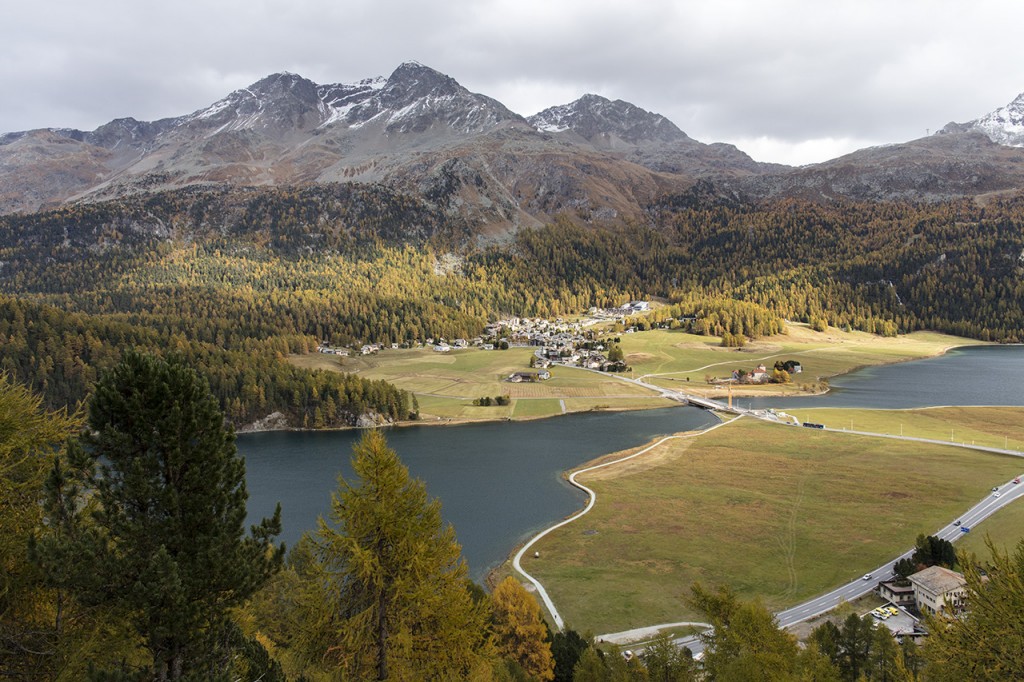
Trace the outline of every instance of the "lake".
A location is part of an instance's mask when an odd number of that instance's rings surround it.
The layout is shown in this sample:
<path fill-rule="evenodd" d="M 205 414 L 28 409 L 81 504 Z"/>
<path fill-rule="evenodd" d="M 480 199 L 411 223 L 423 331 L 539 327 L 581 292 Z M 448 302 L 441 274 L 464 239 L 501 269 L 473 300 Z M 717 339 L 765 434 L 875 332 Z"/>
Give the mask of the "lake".
<path fill-rule="evenodd" d="M 826 395 L 785 398 L 740 398 L 737 403 L 743 407 L 788 409 L 809 407 L 899 409 L 939 406 L 959 406 L 1024 405 L 1024 345 L 999 345 L 995 346 L 973 346 L 954 349 L 942 356 L 897 364 L 869 367 L 830 380 L 831 389 Z"/>
<path fill-rule="evenodd" d="M 539 530 L 581 508 L 585 496 L 562 480 L 561 472 L 602 455 L 640 445 L 660 435 L 701 428 L 717 421 L 708 413 L 690 406 L 646 411 L 586 413 L 525 422 L 498 422 L 452 426 L 416 426 L 387 429 L 388 441 L 416 477 L 425 481 L 429 495 L 441 498 L 443 518 L 454 526 L 473 579 L 479 581 L 517 545 Z M 738 399 L 742 406 L 788 408 L 817 407 L 913 408 L 940 405 L 1024 405 L 1024 346 L 980 346 L 954 350 L 936 358 L 864 369 L 831 381 L 833 390 L 821 397 Z M 278 432 L 238 435 L 238 450 L 246 457 L 250 521 L 270 515 L 277 501 L 282 502 L 284 529 L 282 539 L 292 545 L 305 530 L 315 528 L 318 515 L 328 515 L 330 494 L 337 488 L 337 475 L 352 476 L 349 461 L 352 444 L 361 436 L 358 431 Z"/>
<path fill-rule="evenodd" d="M 641 411 L 574 414 L 541 420 L 441 426 L 414 426 L 386 429 L 388 442 L 415 476 L 425 482 L 429 496 L 441 498 L 443 519 L 454 526 L 473 579 L 480 582 L 488 571 L 502 562 L 514 546 L 543 528 L 581 508 L 586 496 L 563 481 L 562 472 L 604 454 L 641 445 L 660 435 L 701 428 L 718 422 L 711 414 L 690 406 Z M 305 530 L 316 528 L 318 515 L 329 516 L 330 495 L 337 488 L 337 475 L 353 477 L 349 462 L 353 443 L 361 437 L 360 431 L 274 432 L 238 435 L 238 450 L 246 458 L 250 523 L 273 513 L 274 504 L 281 501 L 284 530 L 281 538 L 291 546 Z"/>

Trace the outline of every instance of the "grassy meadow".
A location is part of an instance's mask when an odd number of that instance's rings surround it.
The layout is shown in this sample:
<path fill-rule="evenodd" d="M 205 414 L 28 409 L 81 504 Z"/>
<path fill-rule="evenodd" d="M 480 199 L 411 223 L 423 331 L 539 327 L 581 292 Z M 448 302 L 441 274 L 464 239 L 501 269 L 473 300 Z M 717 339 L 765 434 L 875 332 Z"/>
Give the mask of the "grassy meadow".
<path fill-rule="evenodd" d="M 598 503 L 590 514 L 542 539 L 536 546 L 542 558 L 528 560 L 524 567 L 543 582 L 571 628 L 601 632 L 694 618 L 681 599 L 693 582 L 730 584 L 743 598 L 761 597 L 771 609 L 785 608 L 858 576 L 913 545 L 916 535 L 935 531 L 1024 467 L 1020 459 L 951 447 L 806 430 L 742 419 L 701 436 L 671 440 L 635 461 L 582 475 L 579 479 L 598 493 Z"/>
<path fill-rule="evenodd" d="M 1024 502 L 1018 501 L 1000 510 L 980 525 L 976 525 L 972 532 L 963 536 L 956 544 L 957 551 L 963 550 L 973 553 L 983 561 L 991 555 L 986 545 L 986 538 L 991 538 L 995 546 L 1001 551 L 1012 551 L 1024 538 Z"/>
<path fill-rule="evenodd" d="M 935 408 L 884 410 L 834 408 L 794 409 L 786 411 L 801 421 L 821 423 L 829 427 L 953 442 L 963 444 L 1024 451 L 1024 407 L 937 407 Z"/>
<path fill-rule="evenodd" d="M 542 418 L 570 412 L 610 409 L 642 409 L 676 405 L 651 391 L 607 375 L 566 367 L 551 367 L 552 378 L 546 382 L 513 384 L 503 380 L 514 371 L 528 370 L 533 348 L 512 348 L 506 351 L 483 351 L 476 348 L 440 353 L 424 348 L 403 350 L 384 349 L 380 354 L 347 358 L 332 355 L 312 354 L 290 357 L 292 364 L 312 369 L 353 372 L 365 378 L 386 380 L 416 395 L 424 420 L 470 420 Z M 621 335 L 621 345 L 635 377 L 643 376 L 652 384 L 710 395 L 721 395 L 722 389 L 706 385 L 706 376 L 727 376 L 735 368 L 751 369 L 761 362 L 770 367 L 777 360 L 795 359 L 803 363 L 805 372 L 793 376 L 793 384 L 741 387 L 735 394 L 796 393 L 816 390 L 818 378 L 841 374 L 863 366 L 917 359 L 942 353 L 950 347 L 974 342 L 938 333 L 920 332 L 891 339 L 859 332 L 844 332 L 834 329 L 818 333 L 801 324 L 789 324 L 788 333 L 751 342 L 741 349 L 722 348 L 717 337 L 697 336 L 678 331 L 657 330 Z M 512 403 L 505 407 L 473 407 L 475 397 L 508 395 Z"/>
<path fill-rule="evenodd" d="M 702 393 L 721 393 L 722 389 L 707 386 L 706 377 L 728 377 L 734 369 L 750 370 L 763 362 L 770 370 L 777 360 L 795 360 L 803 364 L 803 373 L 792 375 L 793 383 L 786 385 L 744 386 L 736 390 L 746 393 L 798 393 L 814 390 L 819 378 L 829 378 L 864 366 L 886 364 L 935 356 L 954 346 L 979 343 L 972 340 L 931 332 L 918 332 L 893 338 L 887 338 L 861 332 L 845 332 L 832 328 L 824 332 L 815 332 L 803 324 L 789 323 L 785 334 L 750 341 L 743 348 L 724 348 L 717 337 L 697 336 L 676 331 L 657 330 L 621 336 L 627 363 L 634 369 L 634 375 L 654 384 L 670 388 L 682 388 Z"/>
<path fill-rule="evenodd" d="M 511 348 L 506 351 L 485 351 L 474 348 L 440 353 L 425 349 L 385 350 L 376 355 L 343 358 L 331 355 L 312 354 L 290 358 L 293 363 L 305 367 L 357 373 L 364 378 L 385 380 L 416 395 L 424 420 L 450 419 L 455 420 L 524 419 L 554 416 L 566 412 L 576 412 L 600 409 L 639 409 L 679 405 L 648 390 L 608 375 L 567 367 L 550 367 L 551 379 L 536 383 L 510 383 L 504 379 L 515 371 L 528 371 L 533 348 Z M 476 397 L 506 395 L 512 400 L 509 406 L 476 407 L 471 403 Z"/>

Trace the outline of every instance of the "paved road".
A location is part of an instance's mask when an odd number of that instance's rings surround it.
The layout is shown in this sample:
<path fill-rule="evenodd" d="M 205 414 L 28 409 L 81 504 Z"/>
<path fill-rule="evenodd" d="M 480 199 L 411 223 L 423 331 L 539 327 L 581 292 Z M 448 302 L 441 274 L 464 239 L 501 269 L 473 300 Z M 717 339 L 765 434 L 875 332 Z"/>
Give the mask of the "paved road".
<path fill-rule="evenodd" d="M 825 594 L 775 614 L 780 626 L 785 628 L 812 618 L 833 609 L 842 601 L 851 601 L 873 590 L 878 582 L 893 576 L 893 565 L 901 559 L 910 557 L 913 553 L 912 549 L 871 571 L 868 579 L 860 577 Z M 952 522 L 932 535 L 954 542 L 964 535 L 963 528 L 969 528 L 1024 495 L 1024 484 L 1015 484 L 1011 481 L 1000 486 L 961 516 L 957 525 Z M 837 433 L 939 444 L 1020 457 L 1024 457 L 1024 452 L 961 443 L 842 429 L 825 428 Z M 659 387 L 638 379 L 615 374 L 619 379 L 657 391 L 664 396 L 673 398 L 690 397 L 684 391 Z M 734 412 L 773 422 L 781 423 L 775 414 L 760 410 L 755 411 L 735 409 Z M 696 655 L 703 649 L 698 637 L 687 637 L 675 640 L 678 645 L 690 647 Z M 560 627 L 562 623 L 551 603 L 547 603 Z M 584 513 L 590 509 L 597 498 L 592 498 Z"/>
<path fill-rule="evenodd" d="M 874 589 L 879 581 L 889 578 L 893 573 L 893 566 L 898 560 L 911 557 L 914 550 L 910 550 L 873 570 L 870 574 L 871 580 L 856 579 L 824 595 L 815 598 L 786 610 L 776 613 L 776 617 L 781 627 L 785 628 L 812 618 L 833 609 L 842 601 L 850 601 L 867 593 Z M 1024 496 L 1024 483 L 1017 484 L 1006 482 L 958 518 L 959 527 L 952 522 L 938 531 L 935 536 L 954 542 L 964 536 L 963 528 L 970 528 L 1012 502 Z M 696 654 L 704 649 L 697 637 L 687 637 L 674 640 L 681 646 L 688 646 Z M 995 497 L 995 492 L 999 492 L 999 497 Z"/>

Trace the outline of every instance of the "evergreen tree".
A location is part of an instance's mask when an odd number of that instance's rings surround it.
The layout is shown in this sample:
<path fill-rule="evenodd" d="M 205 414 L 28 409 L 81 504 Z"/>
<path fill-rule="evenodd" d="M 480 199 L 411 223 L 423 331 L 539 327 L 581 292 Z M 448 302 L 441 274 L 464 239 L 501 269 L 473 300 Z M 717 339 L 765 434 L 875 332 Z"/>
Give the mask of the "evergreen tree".
<path fill-rule="evenodd" d="M 573 670 L 581 655 L 590 645 L 588 641 L 573 629 L 566 629 L 561 631 L 553 633 L 551 637 L 551 651 L 555 662 L 554 675 L 555 682 L 572 682 Z"/>
<path fill-rule="evenodd" d="M 396 680 L 465 679 L 490 666 L 494 655 L 487 642 L 486 613 L 484 606 L 474 602 L 467 586 L 466 570 L 452 527 L 442 525 L 439 501 L 429 500 L 423 482 L 412 478 L 379 431 L 368 431 L 353 449 L 352 466 L 359 480 L 355 486 L 342 479 L 332 499 L 331 526 L 321 519 L 316 538 L 319 574 L 314 581 L 323 586 L 318 638 L 328 644 L 324 655 L 335 661 L 345 674 L 355 679 Z"/>
<path fill-rule="evenodd" d="M 583 651 L 574 667 L 572 678 L 573 682 L 605 682 L 609 679 L 609 675 L 604 663 L 602 655 L 600 651 L 593 647 L 589 647 Z"/>
<path fill-rule="evenodd" d="M 840 679 L 839 671 L 818 645 L 818 641 L 831 642 L 836 636 L 835 629 L 822 631 L 813 635 L 807 647 L 801 651 L 794 636 L 779 628 L 773 615 L 759 602 L 741 602 L 728 587 L 720 587 L 712 592 L 695 583 L 688 600 L 689 604 L 703 613 L 713 626 L 712 632 L 700 635 L 705 646 L 702 679 L 723 681 L 774 680 L 813 680 L 817 682 L 827 682 Z"/>
<path fill-rule="evenodd" d="M 494 635 L 497 651 L 502 656 L 516 661 L 533 678 L 542 682 L 554 679 L 554 662 L 550 643 L 546 640 L 547 632 L 538 603 L 515 578 L 509 576 L 496 587 L 492 594 L 492 604 L 494 615 Z"/>
<path fill-rule="evenodd" d="M 839 645 L 840 649 L 839 668 L 844 680 L 854 681 L 859 679 L 862 673 L 868 667 L 868 658 L 871 650 L 873 629 L 871 616 L 862 617 L 852 612 L 844 622 L 840 630 Z"/>
<path fill-rule="evenodd" d="M 1011 552 L 1000 551 L 987 539 L 991 559 L 983 572 L 973 557 L 960 556 L 966 582 L 968 612 L 965 618 L 954 614 L 942 614 L 927 619 L 929 634 L 922 651 L 927 663 L 925 671 L 927 680 L 946 681 L 958 680 L 987 681 L 1024 679 L 1024 649 L 1021 645 L 1024 634 L 1024 540 Z"/>
<path fill-rule="evenodd" d="M 95 524 L 94 545 L 80 558 L 89 560 L 73 586 L 83 600 L 115 606 L 126 614 L 151 656 L 153 677 L 158 680 L 218 679 L 226 674 L 233 631 L 228 610 L 242 603 L 278 569 L 284 549 L 271 543 L 280 529 L 279 511 L 244 534 L 246 492 L 243 461 L 237 456 L 233 436 L 205 382 L 179 359 L 163 360 L 130 351 L 98 384 L 89 407 L 88 430 L 81 439 L 92 465 L 86 472 L 86 484 L 98 502 L 89 519 Z"/>
<path fill-rule="evenodd" d="M 833 665 L 840 666 L 842 657 L 840 641 L 842 636 L 838 627 L 831 620 L 827 620 L 812 631 L 810 638 L 810 642 L 814 644 L 820 653 L 828 658 Z"/>
<path fill-rule="evenodd" d="M 904 666 L 901 649 L 895 639 L 891 630 L 880 624 L 874 627 L 866 671 L 866 676 L 873 680 L 880 682 L 912 682 L 912 678 Z"/>
<path fill-rule="evenodd" d="M 692 653 L 687 649 L 682 648 L 675 644 L 669 635 L 663 634 L 647 645 L 642 654 L 642 660 L 647 670 L 648 678 L 651 682 L 689 682 L 697 678 L 697 663 L 693 660 Z"/>
<path fill-rule="evenodd" d="M 55 413 L 43 409 L 41 399 L 22 386 L 11 382 L 6 374 L 0 373 L 0 679 L 46 679 L 55 662 L 45 652 L 54 652 L 62 627 L 56 606 L 57 596 L 42 589 L 40 577 L 28 560 L 27 551 L 31 536 L 42 520 L 42 501 L 44 494 L 44 481 L 52 454 L 75 429 L 78 422 L 63 411 Z"/>

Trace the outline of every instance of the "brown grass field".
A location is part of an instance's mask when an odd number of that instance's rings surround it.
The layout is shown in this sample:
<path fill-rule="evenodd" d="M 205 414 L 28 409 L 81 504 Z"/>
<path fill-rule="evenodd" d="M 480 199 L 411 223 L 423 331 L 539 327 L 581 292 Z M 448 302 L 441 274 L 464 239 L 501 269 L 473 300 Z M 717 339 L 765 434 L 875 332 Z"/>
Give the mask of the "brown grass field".
<path fill-rule="evenodd" d="M 528 560 L 523 566 L 543 582 L 571 628 L 607 632 L 694 618 L 681 599 L 693 582 L 730 584 L 743 598 L 761 598 L 772 610 L 792 605 L 857 576 L 912 546 L 918 533 L 931 533 L 987 494 L 989 488 L 1024 470 L 1022 460 L 959 448 L 798 429 L 742 419 L 697 438 L 673 440 L 623 467 L 610 467 L 580 478 L 598 493 L 598 503 L 589 515 L 551 534 L 535 545 L 543 558 Z"/>

